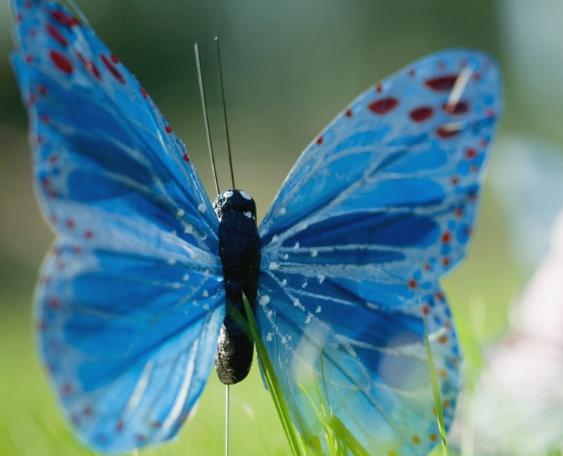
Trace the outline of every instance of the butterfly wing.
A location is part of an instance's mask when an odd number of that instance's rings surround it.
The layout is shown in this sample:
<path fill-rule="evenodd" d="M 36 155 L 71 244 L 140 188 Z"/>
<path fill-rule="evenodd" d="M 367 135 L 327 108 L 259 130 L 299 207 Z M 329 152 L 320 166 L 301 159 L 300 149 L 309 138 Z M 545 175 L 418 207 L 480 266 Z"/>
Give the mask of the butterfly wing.
<path fill-rule="evenodd" d="M 491 59 L 481 53 L 454 50 L 442 52 L 418 61 L 362 94 L 307 148 L 288 177 L 259 230 L 263 241 L 258 314 L 261 332 L 289 402 L 297 427 L 316 446 L 322 431 L 319 409 L 341 419 L 363 447 L 376 454 L 424 455 L 437 441 L 437 429 L 425 345 L 425 318 L 444 399 L 446 424 L 451 422 L 459 384 L 459 351 L 448 308 L 438 279 L 460 261 L 464 254 L 474 220 L 482 168 L 501 106 L 499 72 Z"/>
<path fill-rule="evenodd" d="M 102 451 L 124 452 L 173 438 L 193 409 L 209 377 L 216 351 L 218 334 L 224 317 L 224 294 L 220 267 L 211 255 L 179 260 L 174 266 L 167 262 L 174 252 L 166 248 L 134 253 L 117 251 L 98 245 L 88 247 L 66 239 L 58 242 L 45 261 L 37 294 L 37 311 L 40 351 L 66 416 L 82 439 L 91 446 Z"/>
<path fill-rule="evenodd" d="M 37 306 L 40 349 L 65 412 L 83 439 L 92 446 L 107 451 L 125 451 L 171 438 L 196 402 L 212 367 L 224 302 L 222 270 L 218 254 L 217 219 L 185 149 L 140 85 L 88 26 L 56 2 L 44 0 L 13 0 L 17 49 L 12 60 L 30 117 L 38 198 L 58 237 L 55 249 L 46 259 L 37 293 Z"/>

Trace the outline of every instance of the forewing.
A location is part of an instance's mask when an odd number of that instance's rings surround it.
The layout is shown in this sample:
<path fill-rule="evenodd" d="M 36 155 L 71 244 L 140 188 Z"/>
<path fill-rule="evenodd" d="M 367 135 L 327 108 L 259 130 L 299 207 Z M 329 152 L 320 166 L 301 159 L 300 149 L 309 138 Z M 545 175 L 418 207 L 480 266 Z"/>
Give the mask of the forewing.
<path fill-rule="evenodd" d="M 329 390 L 328 407 L 336 411 L 343 407 L 332 402 L 346 396 L 347 408 L 340 417 L 367 448 L 407 454 L 425 454 L 435 443 L 437 434 L 424 340 L 424 317 L 428 318 L 428 330 L 447 406 L 447 426 L 458 387 L 458 350 L 448 308 L 438 284 L 439 278 L 461 260 L 471 233 L 486 154 L 501 107 L 500 78 L 495 63 L 485 55 L 469 51 L 445 51 L 420 60 L 365 92 L 334 120 L 305 151 L 287 179 L 259 230 L 263 241 L 259 318 L 262 334 L 291 400 L 295 419 L 306 401 L 295 392 L 298 382 L 288 374 L 286 359 L 301 359 L 311 334 L 321 334 L 309 364 L 315 367 L 314 382 L 334 382 Z"/>
<path fill-rule="evenodd" d="M 472 225 L 482 168 L 500 109 L 500 87 L 499 74 L 493 61 L 485 55 L 468 51 L 446 51 L 423 59 L 369 89 L 331 123 L 305 151 L 289 175 L 260 227 L 266 259 L 273 263 L 282 262 L 276 255 L 291 254 L 291 262 L 308 262 L 305 258 L 314 257 L 316 263 L 322 263 L 325 255 L 334 261 L 356 264 L 357 257 L 370 264 L 386 257 L 397 257 L 389 267 L 408 280 L 421 271 L 427 259 L 431 277 L 436 277 L 454 265 L 462 256 Z M 413 259 L 417 261 L 401 261 L 397 258 Z"/>
<path fill-rule="evenodd" d="M 175 234 L 192 245 L 214 250 L 217 244 L 217 220 L 208 198 L 183 146 L 138 82 L 96 36 L 90 28 L 72 15 L 57 2 L 44 0 L 13 0 L 17 49 L 13 56 L 13 63 L 24 99 L 29 111 L 34 151 L 34 167 L 39 196 L 48 217 L 59 234 L 76 239 L 95 235 L 113 238 L 115 233 L 129 230 L 121 223 L 124 218 L 137 227 L 145 223 L 159 230 Z M 91 219 L 103 219 L 102 232 L 92 233 L 87 223 Z"/>
<path fill-rule="evenodd" d="M 218 255 L 217 218 L 185 150 L 142 87 L 87 26 L 57 2 L 42 0 L 13 0 L 16 46 L 13 61 L 20 87 L 30 115 L 36 180 L 40 202 L 59 237 L 54 252 L 45 261 L 36 297 L 40 348 L 66 415 L 85 442 L 104 451 L 126 451 L 171 438 L 192 409 L 212 368 L 224 303 L 221 263 Z"/>

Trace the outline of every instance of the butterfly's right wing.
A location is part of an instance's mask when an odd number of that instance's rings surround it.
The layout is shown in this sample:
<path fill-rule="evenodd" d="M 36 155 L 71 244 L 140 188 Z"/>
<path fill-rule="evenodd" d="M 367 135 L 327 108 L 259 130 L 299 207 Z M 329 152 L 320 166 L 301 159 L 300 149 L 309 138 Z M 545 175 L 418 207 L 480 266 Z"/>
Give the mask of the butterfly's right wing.
<path fill-rule="evenodd" d="M 91 28 L 53 0 L 12 0 L 17 48 L 12 60 L 30 116 L 38 197 L 58 236 L 54 250 L 45 261 L 36 300 L 40 351 L 65 414 L 85 443 L 106 452 L 125 452 L 172 438 L 196 404 L 212 368 L 225 302 L 221 263 L 218 254 L 218 221 L 185 149 L 137 81 L 97 37 Z"/>
<path fill-rule="evenodd" d="M 425 336 L 429 339 L 444 405 L 446 430 L 451 422 L 460 385 L 460 355 L 449 309 L 440 286 L 440 278 L 462 260 L 470 238 L 487 151 L 501 107 L 500 75 L 492 59 L 475 51 L 450 50 L 423 58 L 363 93 L 319 135 L 305 151 L 286 180 L 259 230 L 263 244 L 257 319 L 261 333 L 297 428 L 312 445 L 321 445 L 327 452 L 331 442 L 326 428 L 338 418 L 350 433 L 335 432 L 349 444 L 351 435 L 372 455 L 426 456 L 437 443 L 439 434 Z M 342 425 L 331 428 L 342 431 Z"/>

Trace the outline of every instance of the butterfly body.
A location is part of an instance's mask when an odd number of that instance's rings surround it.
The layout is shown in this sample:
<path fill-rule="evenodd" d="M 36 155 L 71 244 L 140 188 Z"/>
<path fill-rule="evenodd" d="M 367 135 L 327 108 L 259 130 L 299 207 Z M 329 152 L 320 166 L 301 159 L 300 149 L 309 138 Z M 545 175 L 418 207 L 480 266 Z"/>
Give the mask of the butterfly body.
<path fill-rule="evenodd" d="M 243 292 L 253 308 L 257 294 L 260 259 L 260 242 L 256 221 L 256 208 L 254 200 L 246 193 L 238 190 L 228 190 L 215 199 L 214 207 L 219 220 L 219 251 L 223 269 L 227 307 L 226 314 L 220 336 L 216 360 L 217 372 L 220 380 L 227 385 L 238 383 L 248 375 L 252 361 L 254 344 L 247 330 L 242 298 Z"/>

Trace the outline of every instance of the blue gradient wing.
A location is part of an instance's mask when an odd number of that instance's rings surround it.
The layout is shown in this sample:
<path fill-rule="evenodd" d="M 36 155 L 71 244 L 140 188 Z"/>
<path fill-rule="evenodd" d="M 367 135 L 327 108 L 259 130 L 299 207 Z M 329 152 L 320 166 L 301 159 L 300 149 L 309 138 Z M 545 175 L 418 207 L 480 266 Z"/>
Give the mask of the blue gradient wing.
<path fill-rule="evenodd" d="M 44 0 L 12 0 L 16 49 L 12 60 L 30 117 L 37 192 L 42 208 L 57 234 L 56 250 L 46 260 L 37 294 L 39 345 L 65 413 L 89 445 L 107 451 L 126 451 L 173 437 L 198 398 L 212 366 L 224 301 L 221 264 L 218 255 L 218 221 L 183 144 L 178 139 L 138 82 L 85 24 L 56 2 Z"/>
<path fill-rule="evenodd" d="M 446 424 L 450 424 L 459 385 L 459 353 L 449 311 L 438 280 L 462 259 L 471 233 L 486 154 L 501 107 L 500 77 L 495 63 L 484 54 L 453 49 L 424 58 L 366 91 L 329 125 L 305 151 L 292 170 L 259 229 L 263 242 L 258 317 L 262 335 L 282 382 L 298 427 L 315 441 L 321 433 L 314 409 L 324 402 L 372 454 L 423 455 L 436 444 L 437 432 L 424 343 L 424 319 L 425 315 L 446 406 Z M 316 402 L 302 388 L 315 384 L 322 399 Z M 305 366 L 312 366 L 306 382 L 298 379 Z M 296 369 L 287 369 L 287 360 L 291 360 Z"/>
<path fill-rule="evenodd" d="M 82 440 L 92 447 L 105 452 L 124 452 L 173 438 L 193 409 L 208 379 L 216 353 L 218 335 L 224 316 L 224 288 L 220 266 L 212 254 L 196 252 L 191 256 L 178 255 L 170 248 L 162 246 L 137 252 L 114 251 L 103 245 L 86 246 L 61 238 L 43 264 L 40 286 L 37 291 L 37 326 L 40 351 L 66 417 Z M 170 259 L 176 257 L 178 261 L 171 265 Z"/>

